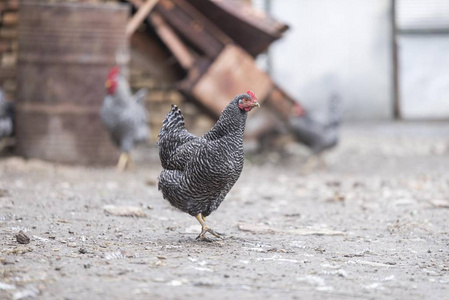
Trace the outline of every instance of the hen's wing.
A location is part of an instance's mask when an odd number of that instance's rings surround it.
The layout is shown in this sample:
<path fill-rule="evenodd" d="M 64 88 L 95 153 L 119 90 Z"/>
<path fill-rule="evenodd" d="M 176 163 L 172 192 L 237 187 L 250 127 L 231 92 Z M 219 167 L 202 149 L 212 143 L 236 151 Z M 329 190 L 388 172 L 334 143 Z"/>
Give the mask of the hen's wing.
<path fill-rule="evenodd" d="M 327 128 L 338 127 L 341 122 L 343 115 L 344 112 L 343 105 L 344 104 L 342 100 L 338 94 L 332 94 L 329 100 L 328 109 L 328 122 L 326 125 Z"/>
<path fill-rule="evenodd" d="M 0 117 L 0 139 L 11 135 L 13 130 L 13 124 L 11 119 L 9 118 L 4 117 Z"/>
<path fill-rule="evenodd" d="M 172 156 L 168 160 L 166 169 L 185 171 L 187 165 L 198 151 L 202 150 L 207 143 L 206 139 L 196 137 L 181 145 L 173 152 Z"/>
<path fill-rule="evenodd" d="M 13 133 L 14 113 L 14 108 L 12 104 L 5 101 L 4 100 L 2 93 L 0 89 L 0 138 L 4 137 L 9 136 Z"/>
<path fill-rule="evenodd" d="M 180 169 L 182 165 L 184 165 L 190 154 L 202 144 L 201 139 L 190 133 L 185 128 L 184 118 L 180 110 L 176 105 L 172 105 L 172 109 L 167 115 L 164 121 L 158 137 L 158 141 L 157 145 L 159 149 L 159 154 L 162 166 L 165 169 Z M 183 144 L 184 146 L 180 148 Z"/>
<path fill-rule="evenodd" d="M 115 102 L 112 95 L 106 95 L 103 101 L 102 106 L 100 113 L 100 116 L 103 123 L 109 131 L 113 130 L 118 118 L 119 112 L 114 104 Z"/>
<path fill-rule="evenodd" d="M 143 101 L 139 100 L 135 100 L 137 101 L 133 103 L 132 102 L 129 108 L 129 118 L 133 123 L 133 130 L 134 140 L 137 142 L 141 142 L 147 140 L 150 133 L 149 122 L 149 116 Z"/>

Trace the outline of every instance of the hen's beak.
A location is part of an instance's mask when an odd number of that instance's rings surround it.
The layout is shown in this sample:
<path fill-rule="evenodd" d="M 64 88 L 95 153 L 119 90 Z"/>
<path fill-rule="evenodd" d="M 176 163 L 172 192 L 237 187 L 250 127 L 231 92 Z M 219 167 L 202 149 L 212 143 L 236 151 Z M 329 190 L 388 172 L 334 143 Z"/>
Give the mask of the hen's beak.
<path fill-rule="evenodd" d="M 112 85 L 111 80 L 107 80 L 105 83 L 105 86 L 107 89 L 111 87 Z"/>
<path fill-rule="evenodd" d="M 256 107 L 256 105 L 259 109 L 260 107 L 260 105 L 257 101 L 252 103 L 252 107 Z"/>

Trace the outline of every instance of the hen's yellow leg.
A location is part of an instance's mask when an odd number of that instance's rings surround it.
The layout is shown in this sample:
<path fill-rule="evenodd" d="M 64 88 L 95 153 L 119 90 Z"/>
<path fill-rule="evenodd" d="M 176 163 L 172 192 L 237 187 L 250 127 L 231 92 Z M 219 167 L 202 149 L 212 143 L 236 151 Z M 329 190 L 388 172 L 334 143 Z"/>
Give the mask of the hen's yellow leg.
<path fill-rule="evenodd" d="M 125 152 L 122 152 L 119 159 L 117 166 L 117 170 L 120 171 L 124 171 L 126 168 L 128 164 L 130 158 L 129 153 Z"/>
<path fill-rule="evenodd" d="M 320 168 L 321 169 L 323 170 L 327 168 L 327 164 L 325 158 L 325 154 L 324 152 L 319 154 L 318 155 L 318 160 Z"/>
<path fill-rule="evenodd" d="M 194 217 L 198 220 L 202 227 L 202 230 L 200 234 L 196 239 L 199 239 L 203 241 L 210 241 L 205 236 L 206 233 L 208 232 L 214 236 L 218 238 L 222 238 L 224 235 L 220 233 L 216 232 L 207 226 L 205 221 L 206 219 L 205 215 L 204 217 L 201 213 L 197 215 Z"/>

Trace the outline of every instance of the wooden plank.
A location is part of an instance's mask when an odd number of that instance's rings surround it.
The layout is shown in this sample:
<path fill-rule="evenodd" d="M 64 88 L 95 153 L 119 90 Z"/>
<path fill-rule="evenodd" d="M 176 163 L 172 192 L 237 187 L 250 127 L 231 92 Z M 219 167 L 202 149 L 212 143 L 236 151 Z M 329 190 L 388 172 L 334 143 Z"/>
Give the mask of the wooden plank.
<path fill-rule="evenodd" d="M 0 28 L 0 38 L 3 39 L 17 39 L 18 35 L 18 29 L 13 27 L 9 28 Z"/>
<path fill-rule="evenodd" d="M 6 9 L 11 10 L 15 10 L 19 9 L 19 0 L 7 0 Z"/>
<path fill-rule="evenodd" d="M 218 0 L 205 0 L 210 1 L 224 10 L 229 13 L 249 24 L 254 27 L 275 37 L 280 37 L 282 33 L 286 31 L 289 27 L 286 24 L 279 22 L 268 15 L 263 11 L 256 9 L 249 4 L 243 2 L 239 0 L 230 0 L 226 1 Z"/>
<path fill-rule="evenodd" d="M 10 40 L 6 40 L 0 39 L 0 53 L 1 53 L 12 50 L 12 41 Z"/>
<path fill-rule="evenodd" d="M 127 37 L 130 37 L 137 29 L 142 22 L 148 15 L 154 7 L 158 2 L 158 0 L 147 0 L 144 4 L 140 5 L 139 9 L 138 10 L 131 19 L 128 23 L 126 27 L 126 33 Z"/>
<path fill-rule="evenodd" d="M 1 67 L 0 70 L 0 81 L 4 81 L 4 80 L 12 78 L 16 78 L 17 74 L 17 72 L 16 67 Z"/>
<path fill-rule="evenodd" d="M 190 69 L 194 63 L 194 58 L 188 49 L 174 32 L 164 21 L 160 15 L 156 13 L 154 13 L 150 16 L 150 20 L 160 38 L 167 46 L 176 58 L 180 64 L 184 69 Z"/>
<path fill-rule="evenodd" d="M 195 85 L 191 91 L 193 96 L 216 115 L 219 115 L 228 103 L 238 94 L 244 93 L 249 90 L 253 91 L 261 104 L 273 88 L 273 83 L 267 74 L 258 68 L 253 58 L 241 48 L 232 44 L 226 46 L 223 51 L 212 64 L 207 71 Z"/>
<path fill-rule="evenodd" d="M 138 8 L 145 3 L 141 0 L 129 0 L 127 1 L 131 3 L 137 8 Z"/>
<path fill-rule="evenodd" d="M 233 41 L 228 37 L 212 23 L 186 1 L 182 0 L 161 0 L 155 9 L 164 19 L 169 24 L 187 40 L 191 44 L 199 50 L 206 56 L 210 58 L 215 58 L 220 54 L 226 44 L 230 43 Z"/>
<path fill-rule="evenodd" d="M 173 64 L 175 59 L 171 51 L 161 45 L 160 39 L 156 33 L 148 34 L 148 32 L 135 32 L 131 38 L 131 51 L 130 74 L 130 82 L 133 88 L 137 89 L 139 88 L 146 87 L 152 90 L 156 88 L 164 88 L 167 86 L 173 86 L 174 82 L 179 80 L 186 75 L 185 74 L 181 67 L 174 67 Z"/>
<path fill-rule="evenodd" d="M 284 91 L 282 89 L 275 85 L 267 98 L 267 103 L 283 120 L 287 120 L 290 115 L 291 117 L 292 110 L 294 104 L 300 105 L 300 103 L 296 101 Z"/>
<path fill-rule="evenodd" d="M 0 12 L 8 11 L 13 10 L 17 10 L 19 6 L 19 0 L 2 0 L 0 3 Z"/>
<path fill-rule="evenodd" d="M 190 0 L 189 3 L 215 24 L 236 43 L 252 55 L 255 56 L 266 50 L 269 45 L 274 41 L 282 37 L 284 31 L 288 30 L 288 26 L 275 20 L 264 12 L 257 10 L 250 5 L 239 0 L 229 0 L 225 1 L 215 0 Z"/>
<path fill-rule="evenodd" d="M 18 13 L 16 12 L 6 12 L 2 14 L 2 26 L 13 26 L 18 24 Z"/>

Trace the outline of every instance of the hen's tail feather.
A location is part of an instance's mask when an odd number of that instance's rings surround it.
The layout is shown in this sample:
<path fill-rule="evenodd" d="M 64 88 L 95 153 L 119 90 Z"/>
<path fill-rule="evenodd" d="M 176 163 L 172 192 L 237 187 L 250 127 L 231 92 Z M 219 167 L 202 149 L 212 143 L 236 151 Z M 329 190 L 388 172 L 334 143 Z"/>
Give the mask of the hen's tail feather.
<path fill-rule="evenodd" d="M 133 96 L 134 101 L 137 102 L 142 102 L 144 98 L 145 98 L 148 93 L 148 90 L 145 88 L 141 88 L 143 89 L 138 90 Z"/>
<path fill-rule="evenodd" d="M 342 119 L 343 115 L 343 105 L 342 100 L 338 94 L 334 94 L 330 97 L 329 102 L 329 119 L 328 126 L 338 126 L 340 123 Z"/>
<path fill-rule="evenodd" d="M 167 115 L 163 122 L 163 123 L 159 136 L 160 138 L 165 132 L 169 132 L 181 130 L 185 129 L 185 124 L 184 117 L 181 111 L 176 105 L 172 104 L 171 109 L 171 110 Z"/>
<path fill-rule="evenodd" d="M 167 168 L 171 157 L 178 147 L 197 137 L 185 130 L 185 124 L 184 117 L 180 109 L 176 105 L 172 105 L 171 111 L 167 115 L 163 122 L 162 127 L 158 136 L 158 140 L 157 145 L 159 149 L 159 153 L 161 161 L 163 168 Z"/>

